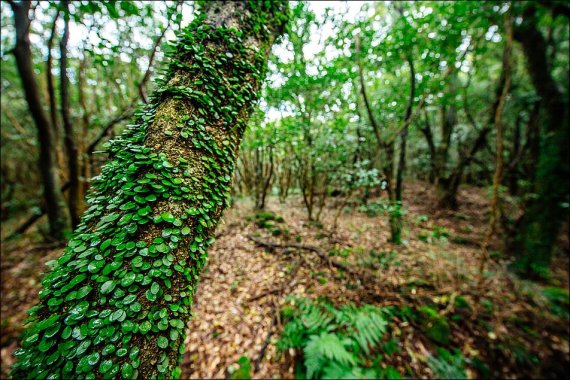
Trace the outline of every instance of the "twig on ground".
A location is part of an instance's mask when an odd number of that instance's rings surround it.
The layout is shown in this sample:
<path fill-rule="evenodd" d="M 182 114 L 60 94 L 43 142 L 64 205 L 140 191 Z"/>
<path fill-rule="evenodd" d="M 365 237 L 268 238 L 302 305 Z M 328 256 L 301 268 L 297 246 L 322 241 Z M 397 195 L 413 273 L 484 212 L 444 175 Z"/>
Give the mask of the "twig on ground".
<path fill-rule="evenodd" d="M 396 285 L 386 282 L 382 282 L 374 275 L 363 271 L 359 271 L 337 261 L 332 259 L 327 255 L 318 247 L 310 245 L 304 245 L 293 243 L 280 244 L 264 241 L 251 235 L 247 235 L 247 238 L 259 245 L 267 248 L 271 250 L 293 248 L 313 252 L 326 263 L 344 271 L 358 280 L 366 290 L 367 295 L 375 299 L 385 301 L 389 299 L 395 299 L 401 301 L 401 297 L 411 301 L 412 296 L 405 294 L 401 294 Z M 377 285 L 378 288 L 388 288 L 389 292 L 380 292 L 372 285 Z"/>
<path fill-rule="evenodd" d="M 274 311 L 271 325 L 270 325 L 266 338 L 257 358 L 255 362 L 254 369 L 254 373 L 257 373 L 259 370 L 260 364 L 262 360 L 265 355 L 265 353 L 270 342 L 271 337 L 273 334 L 274 326 L 276 325 L 277 321 L 277 316 L 279 312 L 276 304 L 274 307 Z"/>
<path fill-rule="evenodd" d="M 265 355 L 266 350 L 270 342 L 270 339 L 274 332 L 274 328 L 276 324 L 280 326 L 281 322 L 279 316 L 280 309 L 279 311 L 278 303 L 274 300 L 274 305 L 272 309 L 272 322 L 270 326 L 264 343 L 255 362 L 254 373 L 258 372 L 260 364 L 263 359 Z M 287 287 L 291 286 L 299 269 L 301 265 L 302 257 L 296 261 L 296 263 L 288 277 L 288 281 L 283 281 L 283 284 L 279 288 L 268 291 L 261 294 L 257 296 L 250 298 L 249 302 L 259 299 L 265 296 L 270 294 L 277 293 L 277 296 L 281 296 Z"/>

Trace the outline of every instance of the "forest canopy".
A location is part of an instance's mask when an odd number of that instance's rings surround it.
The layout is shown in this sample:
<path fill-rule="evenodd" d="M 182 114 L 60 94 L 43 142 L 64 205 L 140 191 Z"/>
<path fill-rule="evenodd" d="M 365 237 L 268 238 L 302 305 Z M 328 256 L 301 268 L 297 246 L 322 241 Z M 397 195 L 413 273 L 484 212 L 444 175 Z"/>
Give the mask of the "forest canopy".
<path fill-rule="evenodd" d="M 2 238 L 2 378 L 480 378 L 515 377 L 548 378 L 568 376 L 569 344 L 570 113 L 569 108 L 570 7 L 564 1 L 353 1 L 15 1 L 1 1 L 1 155 L 0 171 Z"/>

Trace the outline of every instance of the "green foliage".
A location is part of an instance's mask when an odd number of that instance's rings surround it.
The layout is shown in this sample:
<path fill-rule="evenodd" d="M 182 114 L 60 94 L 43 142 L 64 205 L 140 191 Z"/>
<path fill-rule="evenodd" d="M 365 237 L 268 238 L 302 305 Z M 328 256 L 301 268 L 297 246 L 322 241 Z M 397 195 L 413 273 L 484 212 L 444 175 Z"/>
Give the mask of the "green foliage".
<path fill-rule="evenodd" d="M 357 308 L 351 305 L 335 308 L 326 301 L 313 301 L 303 298 L 288 298 L 291 305 L 282 311 L 282 315 L 287 316 L 286 323 L 281 337 L 277 344 L 278 350 L 282 351 L 291 348 L 302 350 L 303 354 L 303 373 L 298 375 L 309 379 L 316 378 L 344 379 L 357 378 L 398 378 L 398 373 L 394 368 L 369 367 L 368 358 L 383 349 L 381 343 L 386 332 L 391 315 L 387 309 L 382 309 L 367 305 Z"/>
<path fill-rule="evenodd" d="M 248 217 L 247 220 L 254 220 L 257 227 L 266 229 L 270 229 L 274 227 L 274 224 L 270 222 L 284 223 L 284 219 L 280 216 L 274 214 L 274 213 L 266 211 L 257 211 L 253 217 Z"/>
<path fill-rule="evenodd" d="M 428 364 L 434 373 L 436 378 L 443 379 L 466 379 L 468 378 L 464 368 L 465 360 L 460 351 L 456 350 L 455 354 L 452 354 L 448 351 L 442 348 L 438 348 L 438 355 L 434 356 L 430 355 L 427 359 Z"/>
<path fill-rule="evenodd" d="M 438 311 L 428 306 L 422 306 L 416 311 L 418 311 L 422 329 L 428 337 L 438 344 L 447 345 L 450 340 L 451 330 L 446 318 L 438 313 Z"/>
<path fill-rule="evenodd" d="M 378 268 L 386 269 L 392 265 L 396 266 L 400 266 L 400 261 L 396 261 L 398 254 L 396 251 L 383 251 L 379 253 L 372 249 L 367 255 L 362 256 L 358 258 L 358 264 L 367 267 L 374 269 L 380 269 Z"/>
<path fill-rule="evenodd" d="M 425 223 L 429 220 L 429 217 L 427 215 L 423 214 L 418 216 L 414 219 L 414 222 L 419 225 Z"/>
<path fill-rule="evenodd" d="M 544 296 L 549 301 L 549 305 L 552 313 L 556 315 L 566 319 L 566 320 L 570 319 L 570 311 L 569 313 L 570 300 L 569 293 L 567 289 L 558 288 L 554 287 L 548 287 L 544 288 L 542 292 Z"/>
<path fill-rule="evenodd" d="M 381 215 L 385 215 L 387 211 L 387 205 L 383 202 L 371 202 L 366 204 L 358 206 L 357 211 L 364 213 L 369 217 L 373 217 Z"/>
<path fill-rule="evenodd" d="M 242 355 L 235 364 L 230 367 L 229 372 L 230 372 L 229 379 L 233 380 L 237 380 L 239 379 L 243 380 L 247 380 L 251 379 L 251 363 L 248 357 Z"/>
<path fill-rule="evenodd" d="M 449 232 L 446 228 L 439 226 L 434 226 L 432 231 L 431 236 L 434 239 L 446 241 L 449 237 Z"/>
<path fill-rule="evenodd" d="M 455 307 L 460 308 L 464 308 L 466 309 L 471 308 L 469 302 L 462 296 L 457 296 L 455 299 Z"/>
<path fill-rule="evenodd" d="M 349 256 L 352 252 L 352 249 L 348 247 L 342 247 L 340 248 L 333 248 L 329 251 L 328 255 L 331 256 L 336 256 L 345 258 Z"/>
<path fill-rule="evenodd" d="M 418 235 L 418 239 L 427 243 L 433 243 L 437 241 L 447 242 L 450 235 L 448 230 L 444 227 L 439 226 L 435 225 L 429 233 L 425 232 L 420 232 Z"/>

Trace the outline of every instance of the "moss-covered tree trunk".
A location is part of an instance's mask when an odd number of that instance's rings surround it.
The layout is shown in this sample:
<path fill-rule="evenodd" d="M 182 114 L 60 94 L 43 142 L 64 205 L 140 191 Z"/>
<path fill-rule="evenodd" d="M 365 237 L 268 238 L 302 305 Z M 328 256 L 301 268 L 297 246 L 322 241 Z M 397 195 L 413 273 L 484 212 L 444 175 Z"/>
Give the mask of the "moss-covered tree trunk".
<path fill-rule="evenodd" d="M 178 362 L 183 351 L 184 330 L 201 270 L 206 261 L 206 247 L 214 241 L 211 236 L 226 205 L 239 144 L 263 78 L 268 54 L 276 36 L 281 33 L 286 19 L 284 2 L 205 2 L 195 20 L 179 34 L 177 43 L 171 48 L 169 67 L 150 103 L 138 116 L 138 122 L 109 144 L 111 159 L 94 182 L 88 201 L 89 206 L 62 257 L 52 263 L 52 268 L 43 281 L 39 304 L 30 311 L 31 323 L 22 335 L 22 348 L 16 351 L 17 360 L 12 373 L 15 378 L 157 378 L 170 378 L 179 376 Z"/>
<path fill-rule="evenodd" d="M 542 275 L 550 263 L 552 250 L 563 222 L 568 220 L 568 212 L 570 165 L 570 148 L 568 142 L 570 138 L 570 127 L 567 101 L 563 97 L 557 86 L 548 63 L 545 40 L 538 26 L 538 18 L 534 5 L 530 4 L 525 9 L 522 23 L 515 28 L 515 39 L 521 43 L 527 62 L 528 71 L 532 82 L 541 100 L 541 107 L 544 111 L 543 116 L 543 125 L 541 129 L 540 150 L 535 174 L 534 191 L 536 195 L 528 204 L 520 221 L 513 249 L 519 257 L 516 267 L 527 274 Z"/>

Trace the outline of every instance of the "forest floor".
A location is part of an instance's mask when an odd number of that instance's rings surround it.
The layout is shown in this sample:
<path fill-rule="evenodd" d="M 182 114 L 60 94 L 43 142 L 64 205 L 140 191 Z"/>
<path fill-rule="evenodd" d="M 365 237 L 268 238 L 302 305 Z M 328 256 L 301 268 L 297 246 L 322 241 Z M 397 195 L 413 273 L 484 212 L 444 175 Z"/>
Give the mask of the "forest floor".
<path fill-rule="evenodd" d="M 460 209 L 455 212 L 436 210 L 432 193 L 425 184 L 417 183 L 409 187 L 404 198 L 410 202 L 405 217 L 404 244 L 397 246 L 389 243 L 388 217 L 384 214 L 372 215 L 376 199 L 370 199 L 368 213 L 349 208 L 339 215 L 337 230 L 331 230 L 336 209 L 332 207 L 324 210 L 320 223 L 308 223 L 301 198 L 293 197 L 282 203 L 272 197 L 268 199 L 267 210 L 277 216 L 277 220 L 256 223 L 251 202 L 239 198 L 227 212 L 217 232 L 217 239 L 209 253 L 209 261 L 195 297 L 194 316 L 189 322 L 182 364 L 182 378 L 226 378 L 229 370 L 240 357 L 245 356 L 251 360 L 254 378 L 293 378 L 295 352 L 278 353 L 275 344 L 282 328 L 280 312 L 289 294 L 313 298 L 325 296 L 335 305 L 350 303 L 408 308 L 412 314 L 426 306 L 437 311 L 450 327 L 449 342 L 443 345 L 450 351 L 459 350 L 466 359 L 468 377 L 541 378 L 567 376 L 566 367 L 570 364 L 568 314 L 568 241 L 562 241 L 562 254 L 555 256 L 550 279 L 539 283 L 520 279 L 507 270 L 509 258 L 501 255 L 499 241 L 494 241 L 490 250 L 492 258 L 480 282 L 479 269 L 481 253 L 479 246 L 488 221 L 488 202 L 482 189 L 467 188 L 460 191 Z M 42 244 L 38 234 L 30 232 L 19 240 L 3 244 L 1 264 L 2 281 L 1 326 L 1 378 L 6 378 L 26 311 L 36 300 L 44 263 L 57 257 L 61 251 Z M 397 368 L 404 377 L 433 378 L 434 374 L 427 363 L 428 355 L 436 353 L 437 345 L 429 337 L 429 327 L 416 318 L 394 319 L 387 338 L 394 338 L 399 347 L 383 363 Z M 259 242 L 298 246 L 285 249 L 262 246 Z M 327 259 L 299 246 L 312 246 Z M 339 270 L 334 264 L 346 265 L 351 271 Z M 331 198 L 329 204 L 342 201 Z"/>

